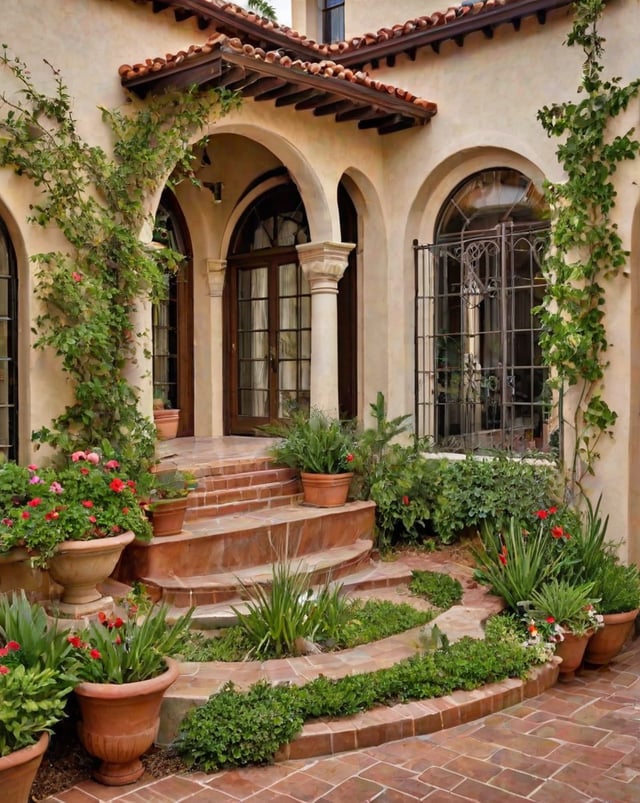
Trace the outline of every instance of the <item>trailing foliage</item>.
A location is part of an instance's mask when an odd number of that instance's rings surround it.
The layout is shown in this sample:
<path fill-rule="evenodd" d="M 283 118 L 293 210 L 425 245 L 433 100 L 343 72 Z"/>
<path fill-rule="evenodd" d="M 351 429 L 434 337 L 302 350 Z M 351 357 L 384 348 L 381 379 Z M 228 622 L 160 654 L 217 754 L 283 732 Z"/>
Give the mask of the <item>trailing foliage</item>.
<path fill-rule="evenodd" d="M 133 319 L 141 299 L 158 300 L 165 291 L 164 274 L 177 268 L 180 256 L 168 248 L 154 249 L 139 241 L 140 231 L 150 215 L 149 201 L 175 166 L 178 175 L 191 174 L 190 139 L 211 120 L 235 103 L 234 96 L 219 89 L 201 93 L 193 89 L 157 96 L 124 112 L 102 109 L 103 120 L 113 134 L 113 156 L 81 139 L 67 88 L 54 68 L 55 92 L 50 96 L 37 89 L 25 64 L 2 45 L 0 63 L 15 78 L 16 92 L 0 96 L 5 113 L 0 122 L 0 167 L 11 167 L 16 174 L 31 181 L 39 192 L 29 220 L 42 227 L 56 226 L 67 242 L 66 250 L 31 255 L 37 265 L 35 293 L 43 308 L 35 321 L 36 347 L 53 349 L 70 381 L 75 400 L 53 422 L 33 434 L 34 439 L 70 452 L 108 442 L 123 459 L 152 458 L 155 438 L 154 425 L 137 410 L 138 392 L 125 378 L 125 367 L 136 358 L 136 340 L 147 334 L 135 330 Z"/>
<path fill-rule="evenodd" d="M 305 721 L 316 718 L 345 716 L 370 709 L 377 705 L 447 695 L 458 689 L 471 690 L 481 685 L 511 677 L 524 678 L 535 659 L 534 653 L 522 647 L 521 638 L 512 632 L 507 638 L 504 623 L 497 631 L 488 623 L 486 640 L 482 641 L 466 638 L 444 649 L 419 655 L 377 672 L 347 676 L 336 681 L 322 676 L 302 687 L 270 686 L 263 682 L 256 684 L 247 692 L 242 692 L 229 682 L 220 693 L 211 696 L 206 704 L 190 711 L 182 722 L 178 748 L 187 763 L 208 772 L 227 767 L 271 761 L 279 748 L 296 736 Z"/>
<path fill-rule="evenodd" d="M 603 0 L 578 0 L 574 4 L 574 21 L 566 46 L 582 48 L 585 57 L 579 99 L 545 106 L 537 114 L 548 136 L 561 138 L 556 155 L 567 176 L 567 181 L 546 184 L 546 196 L 552 212 L 551 246 L 543 264 L 547 284 L 543 305 L 536 311 L 541 315 L 542 331 L 540 340 L 546 364 L 551 368 L 551 384 L 560 390 L 575 387 L 575 399 L 569 400 L 573 410 L 571 424 L 573 442 L 568 467 L 569 493 L 573 498 L 585 474 L 593 474 L 599 442 L 604 434 L 610 434 L 617 418 L 604 397 L 604 375 L 608 342 L 605 324 L 606 280 L 614 277 L 626 263 L 628 257 L 612 217 L 616 194 L 612 178 L 621 162 L 636 158 L 640 144 L 634 137 L 633 128 L 615 137 L 609 131 L 612 120 L 624 111 L 640 89 L 639 78 L 624 87 L 618 78 L 604 79 L 603 74 L 603 40 L 597 26 L 606 6 Z"/>

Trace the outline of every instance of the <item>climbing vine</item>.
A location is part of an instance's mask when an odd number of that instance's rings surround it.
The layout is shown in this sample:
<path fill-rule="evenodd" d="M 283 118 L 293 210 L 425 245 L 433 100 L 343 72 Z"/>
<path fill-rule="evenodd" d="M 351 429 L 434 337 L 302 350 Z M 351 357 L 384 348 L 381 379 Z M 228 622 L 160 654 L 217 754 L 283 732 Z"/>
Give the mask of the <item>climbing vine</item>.
<path fill-rule="evenodd" d="M 610 136 L 610 125 L 613 119 L 625 110 L 640 89 L 639 79 L 624 87 L 619 78 L 603 78 L 603 39 L 598 30 L 598 23 L 606 6 L 602 0 L 579 0 L 574 5 L 574 22 L 566 42 L 567 46 L 583 48 L 584 60 L 578 100 L 545 106 L 537 114 L 548 136 L 561 138 L 556 154 L 568 178 L 562 183 L 546 183 L 546 193 L 552 214 L 551 245 L 545 260 L 546 295 L 540 310 L 543 331 L 541 343 L 546 362 L 551 368 L 551 385 L 558 389 L 575 388 L 570 421 L 573 441 L 567 466 L 569 495 L 574 496 L 585 474 L 594 474 L 594 465 L 599 456 L 598 445 L 603 436 L 611 433 L 617 417 L 604 398 L 603 378 L 607 362 L 608 340 L 605 325 L 606 282 L 618 273 L 629 258 L 611 216 L 617 194 L 612 178 L 620 162 L 636 158 L 640 145 L 631 129 L 619 136 Z"/>
<path fill-rule="evenodd" d="M 16 90 L 0 95 L 4 115 L 0 119 L 0 167 L 11 167 L 17 175 L 30 179 L 38 192 L 28 221 L 43 227 L 55 225 L 65 238 L 68 248 L 32 255 L 36 267 L 35 296 L 42 303 L 34 325 L 37 349 L 53 348 L 71 382 L 74 399 L 58 417 L 32 435 L 34 441 L 69 451 L 103 444 L 124 458 L 138 463 L 153 456 L 155 433 L 152 423 L 138 409 L 138 391 L 125 377 L 127 365 L 135 360 L 137 339 L 146 337 L 133 323 L 138 304 L 144 299 L 157 300 L 164 294 L 166 270 L 176 270 L 181 256 L 168 248 L 154 249 L 140 241 L 141 230 L 150 217 L 149 202 L 175 166 L 173 176 L 194 178 L 189 142 L 210 121 L 237 103 L 235 96 L 223 90 L 198 91 L 194 89 L 154 97 L 143 104 L 132 102 L 126 111 L 101 109 L 102 117 L 114 137 L 112 155 L 80 138 L 69 93 L 58 72 L 50 65 L 56 89 L 50 96 L 36 89 L 26 65 L 3 45 L 0 51 L 0 65 L 14 75 Z"/>

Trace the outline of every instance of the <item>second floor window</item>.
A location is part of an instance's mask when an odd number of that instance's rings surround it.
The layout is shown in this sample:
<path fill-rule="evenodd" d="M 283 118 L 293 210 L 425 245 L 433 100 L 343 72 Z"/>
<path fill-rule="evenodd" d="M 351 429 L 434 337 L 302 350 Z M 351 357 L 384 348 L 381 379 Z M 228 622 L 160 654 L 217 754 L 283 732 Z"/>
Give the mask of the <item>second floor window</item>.
<path fill-rule="evenodd" d="M 322 30 L 323 42 L 326 43 L 341 41 L 345 39 L 344 20 L 344 8 L 345 4 L 344 0 L 323 0 L 322 7 Z"/>

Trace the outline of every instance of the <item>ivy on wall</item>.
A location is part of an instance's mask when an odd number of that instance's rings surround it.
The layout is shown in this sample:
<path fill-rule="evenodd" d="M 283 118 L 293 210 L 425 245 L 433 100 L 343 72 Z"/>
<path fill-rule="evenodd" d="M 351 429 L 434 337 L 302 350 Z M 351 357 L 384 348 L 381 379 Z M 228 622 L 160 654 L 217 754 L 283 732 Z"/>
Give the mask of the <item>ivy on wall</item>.
<path fill-rule="evenodd" d="M 176 269 L 181 256 L 168 248 L 154 249 L 139 240 L 145 221 L 153 222 L 148 203 L 170 175 L 194 179 L 190 141 L 211 121 L 237 103 L 237 96 L 222 89 L 203 92 L 192 89 L 153 97 L 144 103 L 132 103 L 125 111 L 101 109 L 103 120 L 113 134 L 113 154 L 84 141 L 79 134 L 69 93 L 58 72 L 51 66 L 56 91 L 50 96 L 36 89 L 26 65 L 3 45 L 0 51 L 0 65 L 13 74 L 16 90 L 0 95 L 4 115 L 0 119 L 0 165 L 31 181 L 37 191 L 28 221 L 43 227 L 55 225 L 67 241 L 68 249 L 32 255 L 36 268 L 34 292 L 41 305 L 34 322 L 35 347 L 54 349 L 69 380 L 75 399 L 50 425 L 33 433 L 33 439 L 68 452 L 104 444 L 127 460 L 152 459 L 155 441 L 154 424 L 138 410 L 138 390 L 126 380 L 125 369 L 136 357 L 136 342 L 148 333 L 135 331 L 133 320 L 142 299 L 157 300 L 165 291 L 164 272 Z"/>
<path fill-rule="evenodd" d="M 584 59 L 578 99 L 543 107 L 537 114 L 547 135 L 561 139 L 556 154 L 568 178 L 562 183 L 546 183 L 546 195 L 552 212 L 551 245 L 545 260 L 546 295 L 540 309 L 543 333 L 540 340 L 547 365 L 551 368 L 551 385 L 564 391 L 573 387 L 570 418 L 563 423 L 571 428 L 567 465 L 568 494 L 574 497 L 585 475 L 593 473 L 601 437 L 611 433 L 617 416 L 605 400 L 603 382 L 607 359 L 608 340 L 605 325 L 606 282 L 618 273 L 629 258 L 612 217 L 616 194 L 613 178 L 619 163 L 636 158 L 640 145 L 631 129 L 616 137 L 610 134 L 612 120 L 625 110 L 640 90 L 640 80 L 635 80 L 624 86 L 620 78 L 603 78 L 603 39 L 597 28 L 605 7 L 603 0 L 578 0 L 574 5 L 574 22 L 565 44 L 583 49 Z"/>

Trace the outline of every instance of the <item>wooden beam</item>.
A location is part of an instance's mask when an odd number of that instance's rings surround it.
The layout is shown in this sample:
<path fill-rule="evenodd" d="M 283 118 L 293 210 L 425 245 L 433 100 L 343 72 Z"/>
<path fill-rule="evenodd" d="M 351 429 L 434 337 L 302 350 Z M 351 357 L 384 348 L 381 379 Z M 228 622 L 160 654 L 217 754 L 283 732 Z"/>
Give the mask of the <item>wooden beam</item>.
<path fill-rule="evenodd" d="M 313 111 L 314 116 L 324 116 L 338 113 L 353 108 L 353 102 L 350 100 L 338 100 L 315 108 Z"/>
<path fill-rule="evenodd" d="M 335 98 L 331 94 L 317 90 L 312 96 L 295 104 L 295 111 L 301 111 L 314 109 L 318 106 Z"/>
<path fill-rule="evenodd" d="M 275 87 L 274 89 L 267 91 L 255 97 L 256 101 L 264 101 L 275 100 L 284 95 L 290 94 L 293 88 L 297 86 L 289 83 L 285 83 L 279 87 Z"/>
<path fill-rule="evenodd" d="M 242 66 L 235 65 L 228 70 L 223 71 L 217 83 L 218 86 L 223 87 L 229 87 L 234 84 L 245 81 L 247 76 L 246 71 Z"/>
<path fill-rule="evenodd" d="M 368 119 L 374 117 L 379 117 L 381 113 L 380 109 L 369 107 L 371 106 L 359 106 L 336 114 L 336 122 L 344 122 Z"/>
<path fill-rule="evenodd" d="M 379 126 L 378 131 L 379 135 L 384 135 L 407 129 L 413 127 L 417 124 L 414 119 L 407 117 L 403 117 L 396 122 L 388 125 Z"/>
<path fill-rule="evenodd" d="M 317 94 L 317 90 L 313 89 L 301 89 L 299 85 L 291 85 L 297 91 L 278 97 L 275 102 L 275 107 L 281 107 L 294 104 L 308 99 Z"/>
<path fill-rule="evenodd" d="M 374 128 L 378 128 L 381 126 L 390 125 L 397 121 L 399 115 L 392 114 L 388 115 L 377 116 L 370 119 L 361 120 L 358 124 L 358 127 L 363 130 Z"/>
<path fill-rule="evenodd" d="M 243 89 L 243 95 L 250 97 L 256 97 L 271 89 L 282 86 L 283 84 L 283 79 L 279 77 L 275 77 L 261 76 L 258 80 Z"/>

